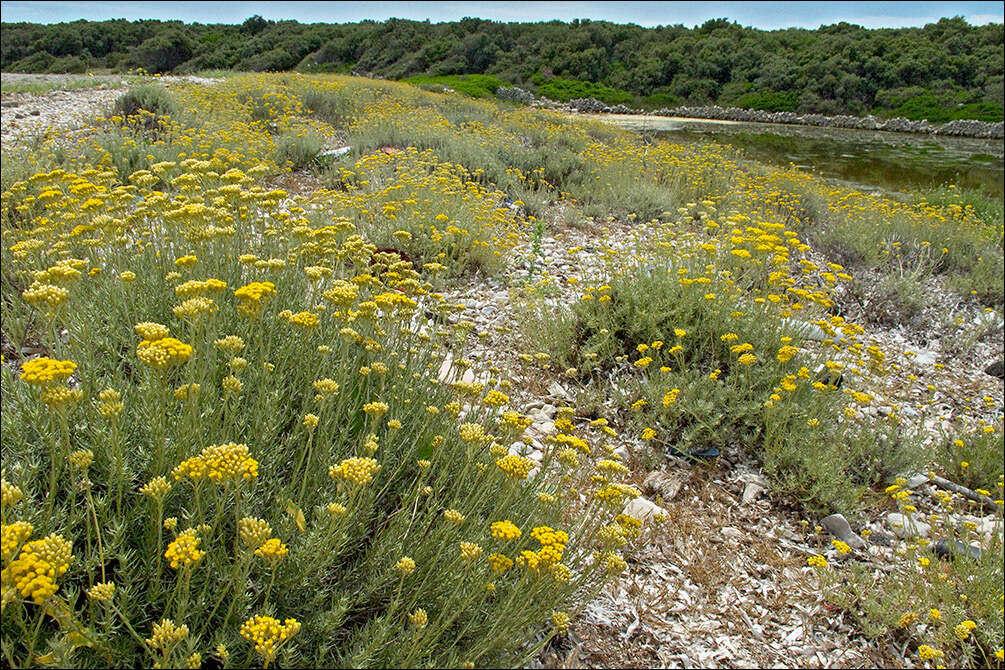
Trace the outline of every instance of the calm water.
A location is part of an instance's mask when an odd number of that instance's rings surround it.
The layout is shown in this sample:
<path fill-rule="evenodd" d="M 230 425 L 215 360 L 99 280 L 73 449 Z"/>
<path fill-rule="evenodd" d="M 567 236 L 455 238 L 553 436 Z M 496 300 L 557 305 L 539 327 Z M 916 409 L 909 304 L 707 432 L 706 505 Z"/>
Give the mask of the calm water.
<path fill-rule="evenodd" d="M 675 141 L 713 141 L 741 148 L 749 158 L 778 165 L 794 165 L 863 189 L 901 192 L 918 188 L 925 189 L 948 183 L 971 188 L 982 188 L 1001 200 L 1005 189 L 1004 141 L 788 125 L 733 122 L 715 122 L 681 119 L 619 115 L 589 115 L 629 129 L 652 134 Z"/>

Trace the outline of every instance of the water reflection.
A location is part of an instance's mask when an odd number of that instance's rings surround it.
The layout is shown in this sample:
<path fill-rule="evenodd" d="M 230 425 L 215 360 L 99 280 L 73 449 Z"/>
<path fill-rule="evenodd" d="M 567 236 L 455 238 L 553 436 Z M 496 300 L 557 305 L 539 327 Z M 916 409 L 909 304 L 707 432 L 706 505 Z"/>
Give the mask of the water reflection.
<path fill-rule="evenodd" d="M 713 141 L 738 147 L 752 159 L 779 165 L 792 164 L 867 190 L 903 191 L 929 188 L 948 183 L 970 188 L 981 188 L 1000 200 L 1005 190 L 1005 141 L 777 124 L 708 121 L 662 117 L 619 115 L 582 115 L 614 123 L 624 128 L 652 134 L 676 141 Z"/>

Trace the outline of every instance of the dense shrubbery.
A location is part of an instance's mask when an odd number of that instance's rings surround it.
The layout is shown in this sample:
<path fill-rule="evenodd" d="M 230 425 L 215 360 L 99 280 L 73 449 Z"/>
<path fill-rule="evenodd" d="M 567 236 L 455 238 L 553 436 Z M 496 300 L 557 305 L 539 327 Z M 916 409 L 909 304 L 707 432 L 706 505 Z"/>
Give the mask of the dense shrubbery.
<path fill-rule="evenodd" d="M 395 19 L 347 24 L 301 24 L 295 21 L 272 22 L 254 16 L 240 26 L 121 20 L 47 25 L 3 24 L 2 69 L 25 72 L 77 71 L 81 68 L 145 68 L 151 72 L 227 69 L 262 71 L 297 69 L 308 71 L 369 73 L 396 79 L 414 76 L 491 75 L 504 83 L 530 89 L 554 99 L 586 97 L 650 108 L 680 104 L 715 104 L 808 113 L 902 116 L 940 121 L 962 118 L 1002 121 L 1004 84 L 1000 64 L 1005 56 L 1002 24 L 971 27 L 962 18 L 944 19 L 921 28 L 871 30 L 841 22 L 814 30 L 794 29 L 762 31 L 717 18 L 692 29 L 677 25 L 653 28 L 588 21 L 507 24 L 468 18 L 458 22 L 434 24 Z M 498 84 L 467 86 L 458 82 L 450 88 L 478 95 Z"/>

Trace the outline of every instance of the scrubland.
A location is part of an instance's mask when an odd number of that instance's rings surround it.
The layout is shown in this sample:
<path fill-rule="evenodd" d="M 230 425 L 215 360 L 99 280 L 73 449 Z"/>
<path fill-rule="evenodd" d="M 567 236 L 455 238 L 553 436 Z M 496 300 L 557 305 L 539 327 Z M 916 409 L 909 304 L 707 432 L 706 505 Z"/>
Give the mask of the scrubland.
<path fill-rule="evenodd" d="M 4 151 L 2 180 L 3 384 L 3 655 L 8 666 L 494 666 L 529 664 L 593 596 L 627 570 L 632 546 L 653 533 L 674 533 L 670 515 L 632 518 L 623 507 L 642 493 L 633 482 L 671 453 L 695 460 L 748 458 L 759 465 L 772 485 L 772 501 L 808 519 L 886 507 L 934 525 L 943 537 L 981 544 L 981 558 L 941 561 L 926 537 L 909 537 L 877 582 L 843 542 L 823 543 L 805 567 L 835 607 L 853 614 L 864 636 L 903 645 L 903 662 L 974 666 L 1002 664 L 1002 394 L 970 399 L 948 428 L 934 433 L 918 410 L 889 401 L 886 379 L 900 354 L 869 342 L 870 330 L 914 319 L 930 286 L 989 320 L 976 339 L 999 336 L 1003 296 L 1002 207 L 948 191 L 907 201 L 857 192 L 797 170 L 768 167 L 720 145 L 656 143 L 605 125 L 538 110 L 424 92 L 409 85 L 335 76 L 253 75 L 207 85 L 135 86 L 89 128 L 44 134 Z M 518 318 L 494 334 L 510 335 L 516 366 L 480 368 L 465 355 L 472 343 L 493 337 L 443 295 L 475 276 L 504 280 Z M 535 266 L 542 236 L 557 229 L 588 231 L 619 225 L 631 249 L 572 248 L 584 271 L 563 281 L 575 299 Z M 573 391 L 535 453 L 519 392 L 556 379 Z M 945 476 L 995 501 L 979 511 L 958 495 L 939 491 L 931 515 L 902 477 L 913 471 Z M 879 314 L 856 308 L 856 294 L 880 289 L 887 303 Z M 998 519 L 995 531 L 983 535 L 957 512 Z M 523 273 L 513 271 L 517 249 L 531 260 Z"/>

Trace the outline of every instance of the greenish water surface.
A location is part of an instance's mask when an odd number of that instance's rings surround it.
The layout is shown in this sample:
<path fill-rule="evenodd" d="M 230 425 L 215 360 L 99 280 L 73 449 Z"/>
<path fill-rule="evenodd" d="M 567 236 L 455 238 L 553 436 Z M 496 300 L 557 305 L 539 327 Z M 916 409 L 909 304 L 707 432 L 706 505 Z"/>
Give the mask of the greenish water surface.
<path fill-rule="evenodd" d="M 793 165 L 868 191 L 904 192 L 928 189 L 946 184 L 982 190 L 1002 201 L 1005 189 L 1005 141 L 805 126 L 735 122 L 715 122 L 699 120 L 621 115 L 590 115 L 628 129 L 679 142 L 712 141 L 737 147 L 748 157 L 760 161 L 783 166 Z"/>

